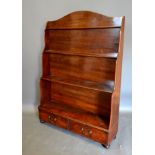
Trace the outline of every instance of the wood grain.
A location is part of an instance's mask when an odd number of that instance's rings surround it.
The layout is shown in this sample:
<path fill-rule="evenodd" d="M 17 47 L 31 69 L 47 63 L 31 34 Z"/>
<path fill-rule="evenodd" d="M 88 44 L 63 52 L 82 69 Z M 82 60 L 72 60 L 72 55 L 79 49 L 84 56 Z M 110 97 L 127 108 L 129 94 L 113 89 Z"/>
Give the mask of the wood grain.
<path fill-rule="evenodd" d="M 117 62 L 113 59 L 109 59 L 90 57 L 72 56 L 64 55 L 64 56 L 57 54 L 51 54 L 50 57 L 50 74 L 54 76 L 60 77 L 64 77 L 79 78 L 84 80 L 97 81 L 110 80 L 114 80 L 115 76 L 115 62 Z M 82 77 L 81 75 L 82 73 Z"/>
<path fill-rule="evenodd" d="M 113 28 L 115 29 L 109 28 L 111 29 L 96 29 L 76 30 L 54 30 L 46 31 L 45 34 L 47 39 L 46 40 L 45 45 L 45 49 L 48 50 L 52 49 L 52 50 L 65 52 L 65 51 L 69 52 L 70 51 L 75 54 L 79 52 L 92 54 L 95 53 L 99 54 L 108 53 L 112 53 L 110 52 L 116 53 L 118 52 L 118 48 L 119 34 L 120 28 Z"/>
<path fill-rule="evenodd" d="M 105 16 L 101 14 L 88 11 L 76 11 L 78 12 L 73 12 L 69 14 L 58 20 L 54 21 L 50 21 L 47 23 L 46 30 L 53 29 L 78 29 L 95 28 L 108 28 L 121 27 L 122 17 L 111 17 Z"/>
<path fill-rule="evenodd" d="M 118 128 L 119 108 L 121 85 L 121 75 L 122 65 L 123 49 L 124 31 L 125 17 L 109 17 L 96 13 L 88 11 L 77 11 L 65 16 L 62 18 L 55 21 L 49 21 L 46 26 L 45 33 L 45 45 L 42 57 L 42 66 L 43 70 L 40 82 L 41 98 L 39 109 L 39 118 L 41 122 L 45 122 L 68 130 L 103 144 L 107 148 L 116 136 Z"/>

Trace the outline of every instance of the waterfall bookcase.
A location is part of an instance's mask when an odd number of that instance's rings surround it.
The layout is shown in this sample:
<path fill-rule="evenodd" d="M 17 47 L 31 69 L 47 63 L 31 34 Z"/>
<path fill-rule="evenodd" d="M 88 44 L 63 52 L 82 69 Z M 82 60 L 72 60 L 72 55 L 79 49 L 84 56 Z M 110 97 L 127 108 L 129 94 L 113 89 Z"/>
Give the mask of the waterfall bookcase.
<path fill-rule="evenodd" d="M 88 11 L 78 11 L 67 15 L 55 21 L 49 21 L 46 26 L 45 33 L 45 45 L 42 56 L 42 68 L 43 70 L 40 82 L 41 96 L 41 101 L 39 107 L 39 116 L 40 122 L 44 123 L 45 122 L 68 130 L 98 142 L 107 148 L 109 147 L 112 141 L 116 136 L 118 128 L 119 108 L 120 97 L 121 77 L 123 47 L 124 27 L 125 17 L 110 17 Z"/>

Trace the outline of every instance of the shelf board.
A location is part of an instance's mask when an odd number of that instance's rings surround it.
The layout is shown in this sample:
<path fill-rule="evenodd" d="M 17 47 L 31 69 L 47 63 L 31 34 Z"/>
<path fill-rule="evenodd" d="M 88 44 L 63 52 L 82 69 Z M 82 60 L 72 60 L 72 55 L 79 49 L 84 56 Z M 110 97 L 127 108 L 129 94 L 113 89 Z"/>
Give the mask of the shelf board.
<path fill-rule="evenodd" d="M 59 77 L 51 76 L 45 76 L 47 77 L 42 77 L 41 79 L 53 82 L 55 82 L 63 84 L 70 85 L 83 88 L 90 89 L 103 92 L 112 93 L 114 89 L 114 81 L 108 80 L 100 82 L 95 82 L 93 81 L 78 79 L 68 77 L 70 78 Z"/>
<path fill-rule="evenodd" d="M 64 104 L 55 102 L 56 101 L 51 101 L 50 103 L 43 105 L 38 108 L 41 110 L 43 110 L 47 112 L 56 114 L 57 115 L 71 120 L 76 122 L 81 123 L 85 125 L 89 125 L 90 126 L 106 132 L 108 132 L 109 125 L 108 121 L 109 122 L 108 118 L 104 117 L 105 116 L 100 116 L 96 114 L 91 113 L 83 110 L 80 110 Z"/>
<path fill-rule="evenodd" d="M 93 57 L 110 58 L 116 59 L 118 54 L 119 53 L 114 52 L 104 53 L 96 53 L 90 52 L 92 53 L 84 52 L 85 53 L 79 52 L 71 52 L 63 51 L 49 50 L 45 50 L 45 52 L 43 53 L 54 54 L 69 55 L 74 56 L 78 56 Z"/>

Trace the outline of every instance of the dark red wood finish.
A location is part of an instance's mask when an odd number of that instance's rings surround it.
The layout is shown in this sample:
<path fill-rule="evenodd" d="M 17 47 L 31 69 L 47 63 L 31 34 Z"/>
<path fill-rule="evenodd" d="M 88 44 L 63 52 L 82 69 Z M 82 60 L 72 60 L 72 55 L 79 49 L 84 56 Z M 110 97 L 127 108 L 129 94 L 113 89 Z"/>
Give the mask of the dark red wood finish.
<path fill-rule="evenodd" d="M 108 147 L 112 141 L 116 136 L 118 128 L 119 105 L 120 95 L 121 75 L 123 48 L 124 27 L 125 17 L 108 17 L 100 14 L 87 11 L 77 11 L 79 12 L 74 12 L 58 20 L 47 23 L 45 34 L 45 47 L 43 53 L 43 73 L 40 81 L 41 97 L 41 103 L 39 107 L 39 117 L 42 122 L 46 122 L 71 131 L 101 143 L 105 146 Z"/>

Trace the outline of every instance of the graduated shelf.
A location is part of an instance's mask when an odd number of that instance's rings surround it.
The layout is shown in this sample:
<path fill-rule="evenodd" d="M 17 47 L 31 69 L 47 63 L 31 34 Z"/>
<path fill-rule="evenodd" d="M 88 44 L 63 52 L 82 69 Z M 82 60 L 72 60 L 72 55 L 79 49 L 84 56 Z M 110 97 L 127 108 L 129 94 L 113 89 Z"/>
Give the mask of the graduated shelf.
<path fill-rule="evenodd" d="M 101 53 L 93 52 L 95 53 L 91 52 L 92 53 L 88 52 L 90 53 L 86 52 L 81 53 L 83 52 L 70 52 L 64 51 L 50 50 L 45 50 L 45 52 L 43 53 L 54 54 L 69 55 L 74 56 L 78 56 L 93 57 L 99 57 L 103 58 L 101 57 L 106 58 L 112 58 L 116 59 L 118 54 L 119 53 L 113 52 L 109 52 L 105 53 L 99 52 Z"/>
<path fill-rule="evenodd" d="M 91 113 L 86 111 L 75 108 L 72 107 L 64 104 L 55 102 L 56 101 L 51 101 L 50 103 L 40 106 L 39 105 L 39 109 L 49 113 L 53 113 L 59 116 L 63 117 L 72 121 L 73 121 L 96 128 L 103 131 L 108 132 L 109 125 L 109 121 L 108 118 L 104 117 L 105 116 L 100 116 L 96 114 Z"/>
<path fill-rule="evenodd" d="M 89 89 L 90 89 L 103 92 L 112 93 L 114 89 L 114 81 L 108 80 L 100 82 L 96 82 L 92 81 L 72 78 L 68 77 L 70 78 L 59 77 L 51 76 L 45 76 L 47 77 L 42 77 L 41 79 L 53 82 L 55 82 L 63 84 L 75 86 L 84 88 Z"/>

